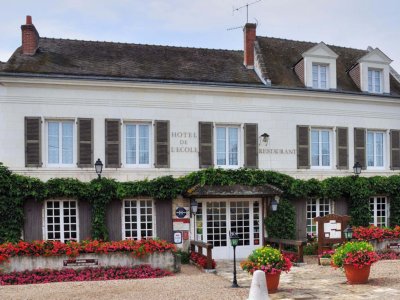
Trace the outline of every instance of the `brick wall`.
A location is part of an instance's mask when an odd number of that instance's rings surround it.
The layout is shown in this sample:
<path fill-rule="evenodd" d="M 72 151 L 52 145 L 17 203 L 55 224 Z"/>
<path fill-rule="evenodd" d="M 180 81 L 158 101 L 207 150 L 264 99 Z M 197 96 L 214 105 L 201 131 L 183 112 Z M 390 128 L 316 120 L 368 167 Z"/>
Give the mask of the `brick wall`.
<path fill-rule="evenodd" d="M 244 33 L 244 65 L 247 67 L 253 67 L 254 65 L 254 44 L 256 37 L 256 24 L 248 23 L 247 23 L 243 29 Z"/>
<path fill-rule="evenodd" d="M 358 63 L 357 66 L 350 70 L 349 74 L 350 76 L 357 86 L 357 87 L 361 89 L 360 71 L 360 66 Z"/>
<path fill-rule="evenodd" d="M 294 71 L 295 69 L 295 72 L 303 84 L 305 85 L 304 74 L 304 59 L 302 59 L 302 60 L 298 62 L 295 66 Z"/>

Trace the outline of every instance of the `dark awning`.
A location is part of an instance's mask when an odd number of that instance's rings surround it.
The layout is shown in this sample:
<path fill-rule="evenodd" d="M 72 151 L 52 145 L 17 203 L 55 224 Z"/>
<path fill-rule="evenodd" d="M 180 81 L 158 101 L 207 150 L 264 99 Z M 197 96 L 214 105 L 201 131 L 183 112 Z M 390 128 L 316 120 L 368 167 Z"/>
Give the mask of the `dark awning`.
<path fill-rule="evenodd" d="M 260 197 L 280 195 L 283 193 L 280 189 L 274 186 L 267 184 L 258 186 L 254 186 L 240 185 L 238 184 L 236 185 L 215 186 L 205 185 L 203 186 L 197 185 L 188 190 L 185 195 L 186 197 L 195 198 L 225 197 Z"/>

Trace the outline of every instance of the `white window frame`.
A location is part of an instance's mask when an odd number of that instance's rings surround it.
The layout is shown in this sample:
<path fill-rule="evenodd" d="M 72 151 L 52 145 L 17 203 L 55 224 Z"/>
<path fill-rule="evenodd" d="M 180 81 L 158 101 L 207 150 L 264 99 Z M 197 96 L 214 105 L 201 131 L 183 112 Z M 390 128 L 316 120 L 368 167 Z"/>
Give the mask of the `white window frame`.
<path fill-rule="evenodd" d="M 332 169 L 333 167 L 333 137 L 333 129 L 327 128 L 311 127 L 310 132 L 310 168 L 315 169 Z M 329 165 L 327 166 L 323 166 L 322 163 L 322 157 L 321 136 L 321 132 L 326 130 L 329 134 Z M 312 131 L 318 131 L 319 141 L 319 152 L 318 156 L 319 158 L 319 162 L 317 166 L 313 166 L 312 163 L 312 143 L 313 145 L 312 136 Z"/>
<path fill-rule="evenodd" d="M 242 154 L 243 152 L 241 138 L 242 126 L 240 125 L 228 124 L 223 124 L 219 123 L 221 124 L 215 124 L 214 127 L 214 161 L 214 165 L 219 168 L 234 169 L 239 168 L 242 164 Z M 218 165 L 217 160 L 217 128 L 220 127 L 225 128 L 226 134 L 226 142 L 225 140 L 226 146 L 225 150 L 226 160 L 226 164 L 224 165 Z M 237 165 L 229 165 L 229 128 L 236 128 L 238 131 L 237 143 L 238 143 Z"/>
<path fill-rule="evenodd" d="M 321 204 L 321 200 L 326 201 L 328 201 L 329 209 L 328 213 L 327 214 L 329 214 L 333 213 L 333 201 L 332 201 L 328 199 L 310 198 L 306 200 L 306 235 L 311 234 L 315 236 L 318 236 L 318 224 L 317 222 L 313 223 L 313 222 L 314 217 L 308 218 L 307 214 L 310 212 L 312 215 L 312 210 L 309 211 L 309 207 L 312 207 L 312 201 L 316 201 L 315 205 L 316 207 L 316 217 L 321 216 L 321 212 L 320 208 Z M 315 224 L 316 230 L 315 232 L 309 230 L 309 225 L 307 225 L 307 220 L 311 220 L 311 229 L 314 223 Z M 326 206 L 326 203 L 322 204 Z M 326 214 L 323 215 L 324 217 Z"/>
<path fill-rule="evenodd" d="M 372 68 L 368 68 L 367 76 L 368 92 L 371 93 L 382 94 L 383 92 L 383 70 L 381 69 Z M 379 73 L 379 90 L 380 91 L 376 90 L 376 81 L 375 74 L 378 73 Z M 370 71 L 371 73 L 371 83 L 370 80 Z M 370 82 L 371 84 L 371 89 L 370 86 Z"/>
<path fill-rule="evenodd" d="M 56 118 L 58 119 L 46 118 L 45 121 L 45 148 L 45 165 L 48 167 L 60 167 L 58 168 L 67 167 L 76 167 L 77 161 L 77 144 L 76 140 L 77 136 L 77 131 L 76 120 L 68 118 L 64 119 Z M 72 152 L 73 159 L 71 164 L 63 164 L 62 161 L 62 126 L 59 126 L 59 163 L 55 164 L 53 163 L 49 163 L 49 140 L 48 136 L 49 132 L 48 127 L 50 122 L 56 122 L 61 124 L 64 123 L 72 123 L 72 130 L 73 134 L 72 139 L 72 148 L 73 154 Z"/>
<path fill-rule="evenodd" d="M 380 227 L 385 227 L 389 226 L 390 210 L 390 204 L 387 197 L 385 196 L 374 196 L 369 198 L 369 205 L 373 204 L 373 209 L 371 212 L 371 219 L 373 219 L 373 222 L 370 221 L 370 225 L 374 225 Z M 378 210 L 377 205 L 378 207 L 378 199 L 383 200 L 384 200 L 385 204 L 385 210 L 380 209 L 380 211 L 385 213 L 385 223 L 383 224 L 379 224 L 382 226 L 378 226 L 378 216 L 377 214 Z M 373 203 L 370 202 L 372 201 Z"/>
<path fill-rule="evenodd" d="M 140 201 L 151 201 L 152 205 L 151 207 L 152 209 L 152 236 L 148 237 L 146 232 L 146 239 L 154 238 L 157 236 L 156 229 L 156 217 L 155 202 L 153 199 L 147 198 L 130 198 L 128 199 L 124 199 L 122 205 L 122 209 L 121 207 L 122 213 L 121 212 L 122 218 L 122 239 L 125 240 L 127 239 L 132 240 L 137 239 L 135 240 L 140 240 L 143 238 L 140 235 L 142 225 L 140 220 L 141 218 L 140 205 Z M 125 213 L 125 201 L 136 201 L 137 205 L 136 206 L 137 230 L 137 234 L 136 238 L 134 237 L 126 237 L 125 226 L 126 222 L 125 221 L 126 214 Z"/>
<path fill-rule="evenodd" d="M 80 232 L 79 221 L 79 203 L 77 200 L 71 199 L 49 199 L 45 201 L 44 200 L 43 211 L 43 234 L 44 240 L 49 240 L 58 241 L 58 240 L 64 243 L 67 241 L 80 241 L 80 237 L 79 232 Z M 56 202 L 56 201 L 60 202 L 59 211 L 60 209 L 60 224 L 59 222 L 60 230 L 60 239 L 48 239 L 48 225 L 47 218 L 50 217 L 54 217 L 54 215 L 49 217 L 48 213 L 47 204 L 49 202 Z M 67 223 L 71 226 L 72 225 L 76 225 L 76 239 L 68 238 L 70 239 L 65 239 L 64 236 L 65 231 L 64 230 L 64 203 L 66 202 L 74 202 L 76 203 L 75 207 L 76 211 L 76 223 Z"/>
<path fill-rule="evenodd" d="M 153 157 L 153 127 L 154 127 L 152 122 L 142 121 L 124 121 L 123 125 L 122 144 L 122 156 L 123 166 L 129 168 L 149 168 L 154 164 Z M 136 162 L 139 162 L 139 145 L 138 141 L 139 137 L 138 135 L 139 131 L 139 126 L 137 125 L 145 125 L 149 126 L 149 163 L 147 164 L 141 164 L 137 163 L 133 164 L 129 164 L 126 162 L 127 160 L 126 145 L 127 145 L 126 141 L 127 125 L 136 125 L 136 151 L 137 155 L 136 158 Z"/>
<path fill-rule="evenodd" d="M 312 63 L 312 87 L 315 89 L 320 89 L 327 90 L 330 88 L 329 73 L 329 64 L 317 63 Z M 322 87 L 321 72 L 321 67 L 325 67 L 326 73 L 326 87 Z M 315 80 L 314 75 L 314 67 L 317 67 L 317 77 Z M 314 86 L 314 81 L 317 81 L 317 86 Z"/>
<path fill-rule="evenodd" d="M 385 169 L 386 165 L 386 159 L 387 155 L 386 150 L 387 149 L 386 144 L 387 139 L 386 137 L 387 133 L 383 130 L 367 130 L 366 133 L 366 169 L 369 170 L 381 170 Z M 382 134 L 383 138 L 382 142 L 383 150 L 382 148 L 383 162 L 383 166 L 376 166 L 377 159 L 376 158 L 376 152 L 377 154 L 376 147 L 376 134 L 378 133 Z M 368 151 L 368 133 L 373 133 L 374 135 L 374 141 L 373 145 L 374 151 L 374 165 L 372 166 L 368 166 L 368 156 L 369 158 Z"/>

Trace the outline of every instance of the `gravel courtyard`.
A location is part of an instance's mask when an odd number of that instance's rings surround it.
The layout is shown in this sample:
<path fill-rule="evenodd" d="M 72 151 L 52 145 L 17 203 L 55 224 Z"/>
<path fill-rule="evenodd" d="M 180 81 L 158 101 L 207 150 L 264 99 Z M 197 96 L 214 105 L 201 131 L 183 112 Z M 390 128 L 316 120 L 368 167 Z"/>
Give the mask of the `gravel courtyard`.
<path fill-rule="evenodd" d="M 230 289 L 231 274 L 220 268 L 220 275 L 202 273 L 193 266 L 182 266 L 182 272 L 175 276 L 156 279 L 85 282 L 58 283 L 16 286 L 0 286 L 0 299 L 55 299 L 136 299 L 192 299 L 211 300 L 216 299 L 220 300 L 227 299 L 247 299 L 251 278 L 244 273 L 239 273 L 241 289 Z M 271 299 L 391 299 L 400 299 L 400 261 L 381 261 L 372 266 L 369 284 L 363 285 L 346 285 L 345 275 L 339 270 L 335 270 L 330 267 L 319 266 L 315 263 L 316 259 L 308 260 L 306 265 L 299 267 L 294 267 L 290 273 L 282 275 L 278 293 L 271 295 Z M 230 268 L 229 264 L 220 267 Z"/>

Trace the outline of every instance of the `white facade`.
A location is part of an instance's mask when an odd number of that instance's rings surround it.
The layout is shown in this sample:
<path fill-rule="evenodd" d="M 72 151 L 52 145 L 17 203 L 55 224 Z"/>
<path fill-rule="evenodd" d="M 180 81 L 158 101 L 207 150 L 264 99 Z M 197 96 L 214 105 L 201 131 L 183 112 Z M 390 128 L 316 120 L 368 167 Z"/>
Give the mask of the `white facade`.
<path fill-rule="evenodd" d="M 390 169 L 389 129 L 400 130 L 400 99 L 386 97 L 326 92 L 303 91 L 284 89 L 175 84 L 56 79 L 7 77 L 0 77 L 0 161 L 17 173 L 37 177 L 44 180 L 54 177 L 73 177 L 85 181 L 95 178 L 94 168 L 82 169 L 75 166 L 67 167 L 55 167 L 46 164 L 47 137 L 45 124 L 47 120 L 70 120 L 74 121 L 78 118 L 94 118 L 94 159 L 100 158 L 104 163 L 105 153 L 105 118 L 120 119 L 122 123 L 136 121 L 152 123 L 156 120 L 170 120 L 170 168 L 138 167 L 126 166 L 123 160 L 121 169 L 104 169 L 103 176 L 115 178 L 120 181 L 144 179 L 167 175 L 180 176 L 199 169 L 198 136 L 199 122 L 209 122 L 239 126 L 239 167 L 243 165 L 244 158 L 243 135 L 243 123 L 258 123 L 258 134 L 268 133 L 270 138 L 267 146 L 260 139 L 258 163 L 260 169 L 279 171 L 297 178 L 314 178 L 321 179 L 326 177 L 351 175 L 354 162 L 354 127 L 384 131 L 385 135 L 384 142 L 384 168 L 377 170 L 363 170 L 364 176 L 395 174 Z M 322 169 L 314 168 L 297 170 L 296 125 L 308 125 L 312 128 L 329 128 L 335 137 L 335 127 L 348 127 L 349 163 L 349 170 L 336 170 L 336 138 L 331 138 L 332 160 L 331 167 Z M 42 117 L 42 152 L 43 168 L 25 168 L 24 117 Z M 124 145 L 122 137 L 121 157 L 124 158 Z M 155 146 L 151 137 L 150 150 Z M 76 124 L 74 130 L 74 142 L 76 142 Z M 74 148 L 74 157 L 76 157 L 76 143 Z M 155 162 L 151 154 L 150 162 Z"/>

